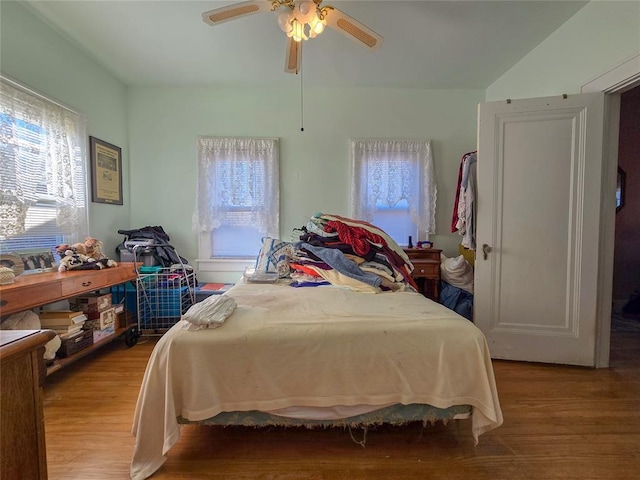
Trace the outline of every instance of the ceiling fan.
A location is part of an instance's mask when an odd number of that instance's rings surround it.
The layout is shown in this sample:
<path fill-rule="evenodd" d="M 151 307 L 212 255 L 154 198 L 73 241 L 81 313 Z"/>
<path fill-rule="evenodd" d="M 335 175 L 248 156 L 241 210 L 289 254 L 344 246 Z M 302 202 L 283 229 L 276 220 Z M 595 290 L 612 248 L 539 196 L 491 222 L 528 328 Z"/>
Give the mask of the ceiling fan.
<path fill-rule="evenodd" d="M 302 41 L 316 37 L 328 26 L 354 40 L 364 47 L 374 50 L 381 46 L 383 39 L 380 35 L 335 7 L 322 5 L 323 0 L 251 0 L 207 11 L 202 14 L 203 21 L 211 26 L 246 16 L 269 11 L 280 11 L 277 18 L 279 26 L 288 36 L 285 59 L 285 73 L 298 73 L 301 62 Z"/>

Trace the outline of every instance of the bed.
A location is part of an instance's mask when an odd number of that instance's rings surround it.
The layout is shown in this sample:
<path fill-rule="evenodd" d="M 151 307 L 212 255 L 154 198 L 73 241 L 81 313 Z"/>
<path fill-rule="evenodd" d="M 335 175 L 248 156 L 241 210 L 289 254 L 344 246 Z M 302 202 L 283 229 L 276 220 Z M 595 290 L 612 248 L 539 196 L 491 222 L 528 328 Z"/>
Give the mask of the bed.
<path fill-rule="evenodd" d="M 193 328 L 193 322 L 182 319 L 159 340 L 149 360 L 136 406 L 132 431 L 136 439 L 131 468 L 131 479 L 138 480 L 149 477 L 165 462 L 167 453 L 179 439 L 181 423 L 199 423 L 221 425 L 303 425 L 362 426 L 384 423 L 403 423 L 414 420 L 429 421 L 470 417 L 471 433 L 477 442 L 480 435 L 501 425 L 502 416 L 486 339 L 478 328 L 465 318 L 409 289 L 378 293 L 357 291 L 343 286 L 330 285 L 294 289 L 287 280 L 265 285 L 241 280 L 223 295 L 209 297 L 205 302 L 217 302 L 225 296 L 236 305 L 232 313 L 214 328 Z"/>

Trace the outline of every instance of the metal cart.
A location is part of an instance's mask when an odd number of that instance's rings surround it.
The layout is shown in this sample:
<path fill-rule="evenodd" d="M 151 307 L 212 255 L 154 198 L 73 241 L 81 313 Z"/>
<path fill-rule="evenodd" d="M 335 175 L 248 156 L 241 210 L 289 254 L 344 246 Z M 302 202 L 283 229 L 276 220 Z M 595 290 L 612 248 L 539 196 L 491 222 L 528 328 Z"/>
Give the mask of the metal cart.
<path fill-rule="evenodd" d="M 193 268 L 183 262 L 180 256 L 176 255 L 180 259 L 180 263 L 176 263 L 168 267 L 160 266 L 140 266 L 136 261 L 136 295 L 138 330 L 138 335 L 161 335 L 174 325 L 195 301 L 196 276 Z M 157 245 L 141 247 L 146 251 L 158 247 L 168 247 L 174 250 L 172 246 L 165 244 L 155 244 Z M 139 248 L 135 245 L 133 252 L 135 259 L 138 252 Z"/>

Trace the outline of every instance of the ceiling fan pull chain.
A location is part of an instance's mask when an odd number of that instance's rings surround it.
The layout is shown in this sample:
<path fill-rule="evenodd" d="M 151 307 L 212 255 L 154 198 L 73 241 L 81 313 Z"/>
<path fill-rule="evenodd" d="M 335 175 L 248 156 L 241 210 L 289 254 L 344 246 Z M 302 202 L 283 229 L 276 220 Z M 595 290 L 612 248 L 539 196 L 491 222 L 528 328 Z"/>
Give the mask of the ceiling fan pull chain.
<path fill-rule="evenodd" d="M 301 126 L 301 132 L 305 131 L 304 130 L 304 112 L 303 91 L 303 81 L 302 60 L 301 55 L 300 60 L 300 65 L 299 69 L 300 75 L 300 104 Z M 300 45 L 301 49 L 302 45 Z"/>

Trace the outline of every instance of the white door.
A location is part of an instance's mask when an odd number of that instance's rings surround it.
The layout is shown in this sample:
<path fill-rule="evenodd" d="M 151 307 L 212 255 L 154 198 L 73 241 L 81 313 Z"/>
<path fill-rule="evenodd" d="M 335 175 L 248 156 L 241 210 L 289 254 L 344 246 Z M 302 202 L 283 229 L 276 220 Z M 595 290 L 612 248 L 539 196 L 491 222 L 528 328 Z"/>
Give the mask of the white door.
<path fill-rule="evenodd" d="M 592 93 L 568 96 L 485 103 L 479 106 L 478 149 L 477 246 L 474 295 L 474 321 L 486 335 L 493 358 L 590 366 L 595 366 L 598 258 L 603 155 L 604 93 Z"/>

